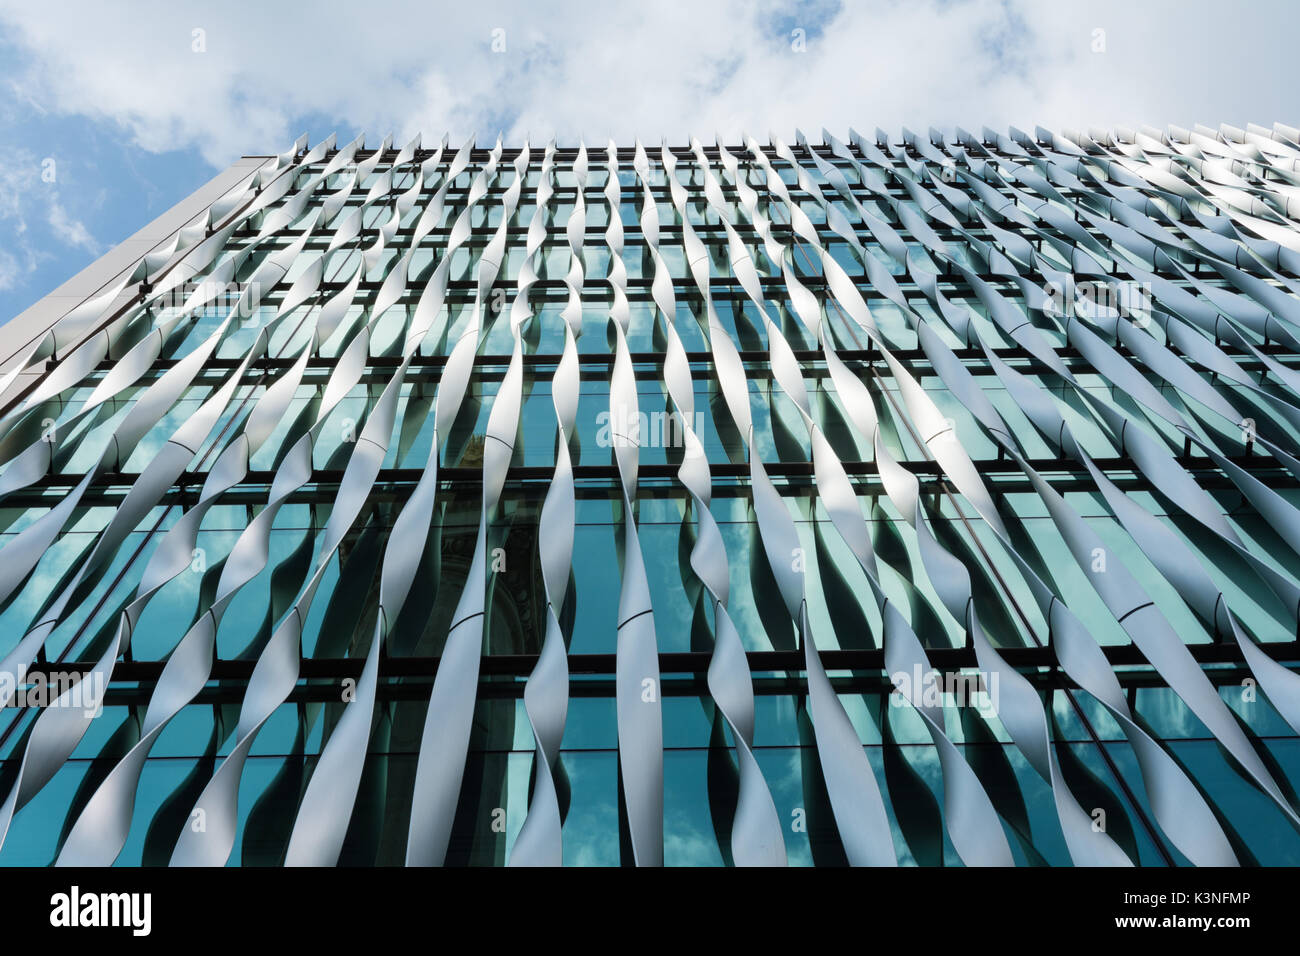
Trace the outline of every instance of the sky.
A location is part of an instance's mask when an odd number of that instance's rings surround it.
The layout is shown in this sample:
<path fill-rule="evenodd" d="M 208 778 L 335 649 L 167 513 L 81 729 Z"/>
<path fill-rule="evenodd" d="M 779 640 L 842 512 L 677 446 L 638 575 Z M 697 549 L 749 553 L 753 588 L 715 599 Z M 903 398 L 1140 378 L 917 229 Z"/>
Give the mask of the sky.
<path fill-rule="evenodd" d="M 1092 3 L 1035 0 L 690 0 L 412 3 L 377 0 L 292 4 L 278 0 L 215 3 L 79 0 L 0 0 L 0 323 L 7 321 L 243 155 L 281 153 L 304 131 L 313 144 L 335 130 L 343 143 L 364 132 L 369 143 L 412 138 L 520 142 L 621 142 L 778 136 L 791 140 L 797 128 L 817 142 L 824 127 L 834 132 L 965 127 L 1069 128 L 1299 123 L 1300 59 L 1294 55 L 1300 3 L 1131 0 Z"/>

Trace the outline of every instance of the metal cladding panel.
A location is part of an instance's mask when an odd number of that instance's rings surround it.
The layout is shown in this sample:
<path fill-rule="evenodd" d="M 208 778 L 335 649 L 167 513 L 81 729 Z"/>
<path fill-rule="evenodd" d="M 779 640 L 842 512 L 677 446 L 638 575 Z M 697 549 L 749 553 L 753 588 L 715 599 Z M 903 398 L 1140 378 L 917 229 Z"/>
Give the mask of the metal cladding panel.
<path fill-rule="evenodd" d="M 0 862 L 228 864 L 725 863 L 1231 865 L 1297 853 L 1300 588 L 1300 142 L 1278 128 L 913 135 L 680 146 L 379 145 L 325 143 L 243 161 L 25 316 L 0 379 L 0 754 Z M 1202 741 L 1255 800 L 1254 820 L 1220 799 L 1214 769 L 1188 755 Z M 6 852 L 17 826 L 42 832 L 41 849 Z M 80 766 L 76 801 L 49 784 Z M 975 680 L 978 702 L 933 684 Z M 175 756 L 189 760 L 185 778 L 161 770 Z"/>

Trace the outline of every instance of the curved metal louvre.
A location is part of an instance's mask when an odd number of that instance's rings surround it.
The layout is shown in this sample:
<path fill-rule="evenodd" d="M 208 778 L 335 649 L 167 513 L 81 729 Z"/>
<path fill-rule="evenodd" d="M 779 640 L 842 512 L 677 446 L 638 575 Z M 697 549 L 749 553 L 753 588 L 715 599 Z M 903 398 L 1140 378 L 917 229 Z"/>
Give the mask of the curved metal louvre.
<path fill-rule="evenodd" d="M 474 816 L 492 815 L 502 863 L 566 863 L 566 812 L 586 778 L 565 769 L 574 663 L 576 608 L 609 604 L 607 632 L 582 634 L 582 667 L 604 667 L 617 747 L 617 838 L 634 865 L 675 863 L 668 757 L 685 746 L 665 696 L 697 695 L 716 718 L 710 760 L 725 760 L 735 786 L 708 788 L 719 853 L 735 865 L 786 865 L 801 815 L 765 752 L 758 672 L 793 672 L 815 762 L 802 768 L 804 799 L 824 793 L 824 829 L 851 865 L 896 865 L 916 858 L 894 798 L 909 799 L 878 758 L 906 720 L 932 757 L 942 844 L 964 865 L 1013 866 L 1056 841 L 1076 866 L 1147 862 L 1098 822 L 1078 770 L 1068 774 L 1055 698 L 1090 729 L 1103 713 L 1132 750 L 1137 771 L 1109 778 L 1159 854 L 1203 866 L 1244 863 L 1238 825 L 1142 714 L 1114 661 L 1140 665 L 1212 739 L 1285 825 L 1300 828 L 1292 781 L 1205 667 L 1204 642 L 1299 735 L 1300 517 L 1292 490 L 1300 479 L 1300 146 L 1291 128 L 1132 130 L 884 135 L 727 145 L 488 148 L 299 141 L 54 325 L 0 380 L 0 502 L 14 514 L 0 539 L 0 698 L 14 771 L 0 807 L 0 852 L 101 717 L 76 692 L 142 680 L 133 733 L 60 820 L 53 863 L 110 866 L 139 833 L 150 760 L 212 689 L 239 712 L 236 727 L 215 726 L 209 771 L 182 793 L 191 817 L 168 842 L 172 865 L 225 865 L 246 822 L 247 769 L 276 714 L 295 713 L 305 780 L 277 838 L 285 865 L 336 865 L 376 813 L 407 865 L 444 865 Z M 1043 785 L 1051 836 L 1026 832 L 968 732 L 972 718 Z M 503 674 L 532 765 L 504 774 L 508 809 L 483 804 L 485 739 L 500 730 Z M 618 596 L 575 585 L 592 556 L 576 544 L 594 500 L 610 505 Z M 248 511 L 204 576 L 192 618 L 167 631 L 165 597 L 185 588 L 215 521 L 235 506 Z M 988 712 L 929 696 L 913 680 L 941 657 L 975 671 L 991 690 Z M 369 787 L 400 725 L 394 689 L 413 679 L 422 702 L 411 772 Z M 508 558 L 530 584 L 518 653 L 492 661 Z M 686 615 L 697 683 L 681 690 L 664 663 L 683 593 L 700 595 Z M 380 550 L 358 610 L 332 600 L 344 567 L 371 536 Z M 263 605 L 267 626 L 232 660 L 230 608 Z M 272 546 L 303 502 L 312 513 L 301 567 Z M 27 701 L 28 676 L 65 667 L 85 676 L 50 699 Z M 682 538 L 675 561 L 657 551 L 665 501 L 678 509 Z M 864 582 L 857 616 L 831 601 L 829 577 Z M 349 613 L 354 628 L 329 656 L 312 637 Z M 532 520 L 528 554 L 497 547 L 510 523 Z M 472 511 L 466 554 L 454 551 L 445 523 Z M 1045 698 L 1036 670 L 1047 666 L 1069 679 Z M 772 594 L 741 593 L 744 578 L 771 582 Z"/>

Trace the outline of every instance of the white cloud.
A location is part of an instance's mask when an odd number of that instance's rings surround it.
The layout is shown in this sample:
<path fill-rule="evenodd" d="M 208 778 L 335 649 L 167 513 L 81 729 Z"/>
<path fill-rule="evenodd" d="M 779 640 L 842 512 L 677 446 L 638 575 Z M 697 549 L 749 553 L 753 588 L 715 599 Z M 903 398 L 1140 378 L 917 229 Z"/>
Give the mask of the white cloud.
<path fill-rule="evenodd" d="M 23 213 L 28 204 L 28 198 L 32 195 L 39 183 L 39 164 L 29 151 L 10 147 L 2 147 L 0 151 L 0 221 L 4 221 L 4 229 L 20 233 L 26 230 L 26 222 Z"/>
<path fill-rule="evenodd" d="M 17 288 L 27 276 L 34 273 L 42 260 L 52 255 L 43 249 L 55 244 L 46 240 L 46 230 L 61 244 L 98 254 L 99 245 L 82 222 L 70 215 L 59 199 L 56 184 L 43 180 L 44 162 L 29 150 L 15 147 L 0 147 L 0 237 L 0 291 Z M 57 181 L 57 166 L 53 170 Z"/>
<path fill-rule="evenodd" d="M 1283 3 L 1255 4 L 1245 13 L 1212 2 L 1053 4 L 983 0 L 854 3 L 828 8 L 737 0 L 679 0 L 651 5 L 593 4 L 571 0 L 550 4 L 319 3 L 307 8 L 247 2 L 212 7 L 181 3 L 136 4 L 129 12 L 91 0 L 55 5 L 3 0 L 0 17 L 23 59 L 11 93 L 49 110 L 118 124 L 143 148 L 156 151 L 195 145 L 216 166 L 242 153 L 283 149 L 307 116 L 382 133 L 493 137 L 501 127 L 509 138 L 644 137 L 754 133 L 833 130 L 964 125 L 1090 125 L 1288 121 L 1295 70 L 1287 43 L 1300 16 Z M 807 31 L 806 53 L 791 49 L 793 28 Z M 505 52 L 492 52 L 493 29 L 504 29 Z M 1105 52 L 1092 52 L 1095 29 L 1105 30 Z M 205 52 L 193 52 L 195 29 L 203 29 Z"/>
<path fill-rule="evenodd" d="M 0 249 L 0 290 L 5 290 L 13 288 L 22 274 L 22 269 L 16 258 L 6 250 Z"/>
<path fill-rule="evenodd" d="M 71 218 L 55 194 L 51 194 L 48 201 L 47 221 L 55 236 L 67 245 L 82 248 L 93 254 L 99 254 L 99 245 L 81 221 Z"/>
<path fill-rule="evenodd" d="M 39 257 L 29 235 L 26 214 L 31 206 L 36 187 L 39 183 L 39 167 L 31 154 L 23 150 L 7 147 L 0 149 L 0 236 L 4 237 L 0 242 L 0 291 L 16 288 L 26 276 L 35 271 Z"/>

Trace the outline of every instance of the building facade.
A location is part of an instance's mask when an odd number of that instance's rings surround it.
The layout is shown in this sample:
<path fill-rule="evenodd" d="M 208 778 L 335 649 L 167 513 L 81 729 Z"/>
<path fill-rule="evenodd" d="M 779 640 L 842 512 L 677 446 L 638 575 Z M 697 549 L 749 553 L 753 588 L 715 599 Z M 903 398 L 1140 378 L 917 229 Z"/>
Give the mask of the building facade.
<path fill-rule="evenodd" d="M 1280 125 L 1131 131 L 887 134 L 670 146 L 317 144 L 244 160 L 4 328 L 0 401 L 0 865 L 1272 865 L 1300 863 L 1300 650 L 1300 130 Z"/>

